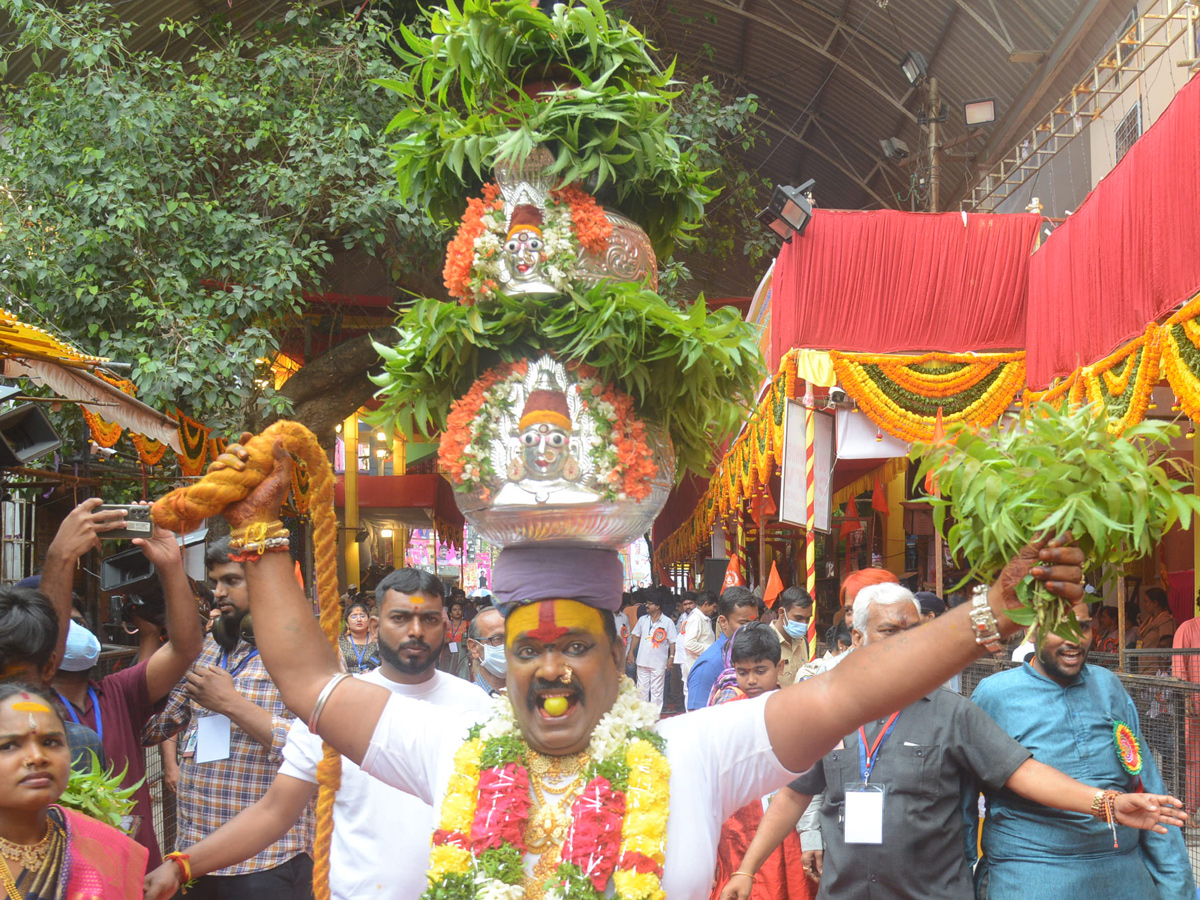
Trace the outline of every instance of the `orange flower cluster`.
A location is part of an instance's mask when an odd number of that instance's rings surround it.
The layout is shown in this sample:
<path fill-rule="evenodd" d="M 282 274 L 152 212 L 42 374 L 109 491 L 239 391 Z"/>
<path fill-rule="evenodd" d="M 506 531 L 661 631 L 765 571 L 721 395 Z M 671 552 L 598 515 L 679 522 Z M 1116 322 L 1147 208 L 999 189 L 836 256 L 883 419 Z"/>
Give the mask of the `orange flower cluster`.
<path fill-rule="evenodd" d="M 647 441 L 645 424 L 636 416 L 632 397 L 606 386 L 601 395 L 601 400 L 612 405 L 617 412 L 610 437 L 615 449 L 619 465 L 608 477 L 611 484 L 620 481 L 621 488 L 628 497 L 638 501 L 646 499 L 651 494 L 651 482 L 658 472 Z"/>
<path fill-rule="evenodd" d="M 466 305 L 473 305 L 472 294 L 469 286 L 474 256 L 474 242 L 485 230 L 484 216 L 489 212 L 500 209 L 503 204 L 499 197 L 499 187 L 494 184 L 486 184 L 483 189 L 483 198 L 468 198 L 467 208 L 462 217 L 462 223 L 455 236 L 448 246 L 443 273 L 444 284 L 450 296 L 458 299 Z"/>
<path fill-rule="evenodd" d="M 439 465 L 458 484 L 464 483 L 464 469 L 470 462 L 465 453 L 474 436 L 474 426 L 485 401 L 485 392 L 498 382 L 514 374 L 524 375 L 527 371 L 527 361 L 502 364 L 483 373 L 474 383 L 468 393 L 452 404 L 446 427 L 439 442 Z"/>
<path fill-rule="evenodd" d="M 594 197 L 575 186 L 571 185 L 552 192 L 554 199 L 568 204 L 576 236 L 584 249 L 595 254 L 603 253 L 607 248 L 612 231 L 612 225 Z"/>

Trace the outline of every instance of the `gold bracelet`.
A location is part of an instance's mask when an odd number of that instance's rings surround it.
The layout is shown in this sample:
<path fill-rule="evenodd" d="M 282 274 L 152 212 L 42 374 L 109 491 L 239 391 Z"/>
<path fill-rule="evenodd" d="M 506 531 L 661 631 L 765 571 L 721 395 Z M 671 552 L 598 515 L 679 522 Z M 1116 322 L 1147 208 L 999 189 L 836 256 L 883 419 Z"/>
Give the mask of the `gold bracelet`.
<path fill-rule="evenodd" d="M 740 875 L 751 878 L 752 882 L 756 882 L 756 877 L 754 874 L 738 870 L 731 873 L 730 877 Z"/>

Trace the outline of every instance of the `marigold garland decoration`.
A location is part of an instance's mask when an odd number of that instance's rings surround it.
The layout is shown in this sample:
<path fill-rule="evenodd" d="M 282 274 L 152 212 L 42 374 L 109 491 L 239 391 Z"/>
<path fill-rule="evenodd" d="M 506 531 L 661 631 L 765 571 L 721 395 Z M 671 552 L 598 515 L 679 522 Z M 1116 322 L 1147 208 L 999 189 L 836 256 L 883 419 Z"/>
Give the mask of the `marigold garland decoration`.
<path fill-rule="evenodd" d="M 1136 776 L 1140 774 L 1143 766 L 1142 750 L 1136 734 L 1128 724 L 1119 720 L 1114 720 L 1113 735 L 1119 761 L 1126 772 L 1131 775 Z"/>
<path fill-rule="evenodd" d="M 938 409 L 942 410 L 944 423 L 966 422 L 981 428 L 988 427 L 998 419 L 1024 385 L 1025 353 L 973 354 L 930 353 L 919 356 L 852 354 L 833 351 L 830 355 L 840 384 L 874 422 L 894 436 L 910 443 L 931 440 Z"/>
<path fill-rule="evenodd" d="M 486 213 L 503 209 L 503 203 L 499 198 L 498 185 L 488 184 L 483 187 L 483 198 L 469 198 L 459 230 L 448 246 L 443 273 L 444 284 L 449 295 L 466 303 L 472 303 L 470 290 L 471 274 L 475 252 L 475 241 L 487 230 L 483 219 Z"/>
<path fill-rule="evenodd" d="M 130 432 L 130 439 L 136 449 L 140 461 L 147 466 L 153 466 L 159 464 L 169 448 L 167 444 L 159 442 L 136 432 Z"/>
<path fill-rule="evenodd" d="M 179 424 L 180 442 L 179 465 L 184 476 L 195 477 L 203 474 L 209 450 L 209 436 L 212 429 L 202 425 L 177 408 L 174 417 Z"/>
<path fill-rule="evenodd" d="M 1200 324 L 1195 320 L 1200 314 L 1200 295 L 1196 295 L 1162 325 L 1160 345 L 1162 369 L 1184 413 L 1193 420 L 1200 419 Z"/>
<path fill-rule="evenodd" d="M 80 408 L 93 440 L 98 445 L 105 448 L 111 448 L 117 443 L 123 432 L 122 425 L 108 422 L 85 406 L 81 406 Z"/>
<path fill-rule="evenodd" d="M 543 886 L 545 900 L 602 900 L 610 878 L 620 900 L 664 900 L 662 877 L 669 806 L 669 768 L 662 739 L 650 729 L 657 719 L 657 710 L 638 699 L 631 681 L 624 682 L 614 707 L 600 720 L 589 745 L 582 773 L 583 786 L 572 802 L 568 827 L 558 851 L 560 863 Z M 500 697 L 488 722 L 476 726 L 458 751 L 433 837 L 425 900 L 517 900 L 527 895 L 527 881 L 522 864 L 532 800 L 527 762 L 530 751 L 519 731 L 508 700 Z"/>
<path fill-rule="evenodd" d="M 1160 328 L 1152 323 L 1143 334 L 1108 357 L 1081 370 L 1080 377 L 1087 401 L 1108 417 L 1108 431 L 1117 435 L 1144 418 L 1152 391 L 1160 376 Z"/>

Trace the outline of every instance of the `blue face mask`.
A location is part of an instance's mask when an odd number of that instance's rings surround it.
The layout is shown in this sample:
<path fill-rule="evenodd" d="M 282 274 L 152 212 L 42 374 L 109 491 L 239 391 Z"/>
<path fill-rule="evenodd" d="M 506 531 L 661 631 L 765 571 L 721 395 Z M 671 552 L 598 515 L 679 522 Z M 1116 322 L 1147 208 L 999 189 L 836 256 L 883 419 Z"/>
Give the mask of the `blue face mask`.
<path fill-rule="evenodd" d="M 507 670 L 507 663 L 504 646 L 495 647 L 488 645 L 484 645 L 484 653 L 481 664 L 488 672 L 497 677 L 502 678 L 506 676 Z"/>
<path fill-rule="evenodd" d="M 783 620 L 783 628 L 787 635 L 792 638 L 797 639 L 805 637 L 807 632 L 808 622 L 796 622 L 785 617 Z"/>
<path fill-rule="evenodd" d="M 86 671 L 96 664 L 101 651 L 100 643 L 92 632 L 72 620 L 69 625 L 64 657 L 60 665 L 61 670 L 73 672 Z"/>

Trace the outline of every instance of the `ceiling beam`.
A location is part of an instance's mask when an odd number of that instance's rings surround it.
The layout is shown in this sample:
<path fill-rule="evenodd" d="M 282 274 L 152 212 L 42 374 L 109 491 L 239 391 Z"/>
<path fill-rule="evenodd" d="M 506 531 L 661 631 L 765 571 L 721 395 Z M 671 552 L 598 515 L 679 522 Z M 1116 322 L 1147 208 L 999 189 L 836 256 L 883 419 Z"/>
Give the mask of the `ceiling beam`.
<path fill-rule="evenodd" d="M 1077 9 L 1047 52 L 1047 57 L 1033 74 L 1020 94 L 1014 100 L 993 130 L 992 135 L 979 157 L 981 167 L 988 167 L 1013 146 L 1027 119 L 1034 111 L 1069 63 L 1080 43 L 1099 23 L 1116 0 L 1086 0 Z"/>
<path fill-rule="evenodd" d="M 1014 48 L 1010 40 L 1006 40 L 996 29 L 993 25 L 984 18 L 979 12 L 974 9 L 964 0 L 954 0 L 956 6 L 964 11 L 982 27 L 1002 48 L 1007 53 L 1011 53 Z"/>
<path fill-rule="evenodd" d="M 836 168 L 885 208 L 892 208 L 888 201 L 875 192 L 859 175 L 840 161 L 822 149 L 786 130 L 772 121 L 755 115 L 754 119 L 764 126 L 780 134 L 785 138 L 816 154 Z"/>
<path fill-rule="evenodd" d="M 905 116 L 915 123 L 916 115 L 903 106 L 899 100 L 874 80 L 838 58 L 819 44 L 806 37 L 784 27 L 777 22 L 742 9 L 723 0 L 698 0 L 698 2 L 757 23 L 805 47 L 809 50 L 829 60 L 885 100 Z"/>

